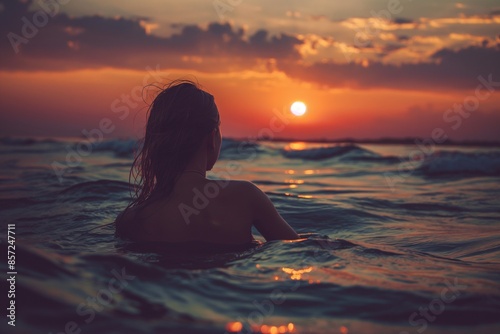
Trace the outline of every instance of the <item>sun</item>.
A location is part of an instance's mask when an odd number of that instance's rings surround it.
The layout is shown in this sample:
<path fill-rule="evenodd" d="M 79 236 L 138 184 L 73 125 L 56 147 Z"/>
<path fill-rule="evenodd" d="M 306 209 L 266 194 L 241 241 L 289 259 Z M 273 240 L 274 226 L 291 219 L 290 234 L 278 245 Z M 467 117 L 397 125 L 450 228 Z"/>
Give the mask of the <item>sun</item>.
<path fill-rule="evenodd" d="M 304 102 L 299 101 L 295 101 L 291 106 L 290 109 L 291 113 L 295 115 L 296 116 L 302 116 L 306 113 L 307 109 L 307 107 Z"/>

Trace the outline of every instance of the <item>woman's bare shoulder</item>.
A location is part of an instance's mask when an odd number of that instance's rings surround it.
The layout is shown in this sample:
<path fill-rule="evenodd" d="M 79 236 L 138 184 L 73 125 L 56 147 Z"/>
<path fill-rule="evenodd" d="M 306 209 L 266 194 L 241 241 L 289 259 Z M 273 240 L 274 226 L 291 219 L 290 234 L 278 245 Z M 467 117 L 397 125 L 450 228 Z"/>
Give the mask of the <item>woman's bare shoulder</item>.
<path fill-rule="evenodd" d="M 254 184 L 250 181 L 244 180 L 216 180 L 215 182 L 220 185 L 221 189 L 222 189 L 227 193 L 232 195 L 243 196 L 241 195 L 249 196 L 253 196 L 256 192 L 261 190 Z"/>

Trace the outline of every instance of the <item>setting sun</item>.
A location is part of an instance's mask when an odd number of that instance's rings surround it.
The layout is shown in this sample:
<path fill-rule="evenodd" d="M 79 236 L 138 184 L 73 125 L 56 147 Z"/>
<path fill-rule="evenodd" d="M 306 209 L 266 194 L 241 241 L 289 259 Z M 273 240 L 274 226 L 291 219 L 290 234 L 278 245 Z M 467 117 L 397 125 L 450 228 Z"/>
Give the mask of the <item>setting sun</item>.
<path fill-rule="evenodd" d="M 296 116 L 301 116 L 305 114 L 307 110 L 307 106 L 302 102 L 301 101 L 297 101 L 293 103 L 290 108 L 291 113 L 295 115 Z"/>

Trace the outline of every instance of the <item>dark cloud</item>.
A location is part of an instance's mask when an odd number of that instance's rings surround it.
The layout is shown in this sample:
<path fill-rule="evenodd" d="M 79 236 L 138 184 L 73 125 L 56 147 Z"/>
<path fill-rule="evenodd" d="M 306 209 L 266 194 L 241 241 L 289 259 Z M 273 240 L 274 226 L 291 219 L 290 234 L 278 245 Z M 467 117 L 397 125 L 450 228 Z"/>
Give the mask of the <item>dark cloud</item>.
<path fill-rule="evenodd" d="M 397 51 L 405 47 L 405 45 L 401 44 L 391 43 L 387 43 L 381 47 L 382 51 L 376 55 L 380 58 L 382 58 L 388 56 L 388 55 Z"/>
<path fill-rule="evenodd" d="M 414 23 L 416 22 L 410 19 L 404 18 L 395 18 L 391 21 L 396 24 L 402 25 L 403 24 Z"/>
<path fill-rule="evenodd" d="M 37 12 L 28 10 L 30 2 L 8 1 L 0 15 L 0 30 L 3 36 L 0 43 L 1 69 L 13 70 L 60 69 L 111 66 L 115 67 L 144 68 L 143 60 L 147 62 L 166 58 L 179 60 L 184 56 L 209 57 L 225 57 L 254 61 L 259 58 L 299 59 L 300 55 L 296 47 L 304 43 L 296 37 L 285 34 L 271 37 L 266 30 L 260 30 L 252 35 L 246 34 L 244 30 L 235 28 L 230 23 L 210 23 L 206 29 L 193 25 L 176 26 L 181 28 L 180 32 L 169 37 L 161 37 L 149 34 L 142 23 L 148 23 L 146 18 L 111 18 L 99 16 L 71 17 L 59 13 L 53 17 L 46 14 L 39 14 L 39 18 L 47 18 L 47 24 L 43 24 L 38 27 L 32 26 L 26 30 L 33 36 L 23 34 L 23 25 L 31 25 Z M 23 22 L 23 18 L 31 23 Z"/>
<path fill-rule="evenodd" d="M 0 41 L 0 70 L 67 70 L 71 69 L 109 67 L 139 69 L 143 70 L 146 65 L 162 64 L 161 68 L 183 68 L 208 72 L 215 71 L 229 71 L 252 68 L 266 69 L 262 60 L 274 58 L 272 70 L 279 69 L 291 77 L 331 87 L 383 88 L 430 90 L 463 89 L 474 88 L 477 84 L 477 76 L 492 74 L 496 80 L 500 80 L 500 50 L 498 45 L 485 44 L 456 51 L 445 49 L 435 53 L 427 62 L 396 65 L 373 62 L 368 65 L 324 62 L 307 65 L 302 61 L 298 48 L 305 42 L 294 36 L 286 34 L 272 35 L 266 30 L 259 30 L 252 34 L 229 23 L 210 23 L 206 28 L 196 25 L 173 23 L 178 32 L 167 38 L 148 34 L 144 24 L 152 23 L 146 18 L 113 18 L 98 16 L 71 17 L 60 13 L 51 18 L 48 14 L 48 24 L 38 28 L 36 34 L 19 45 L 20 52 L 16 54 L 7 36 L 11 32 L 22 36 L 23 20 L 33 22 L 36 11 L 29 11 L 31 1 L 0 1 L 4 8 L 0 13 L 0 31 L 3 37 Z M 378 56 L 382 57 L 403 47 L 408 37 L 398 36 L 399 42 L 391 42 L 381 47 Z M 393 24 L 408 24 L 414 21 L 402 18 L 395 18 Z M 370 44 L 364 48 L 375 48 Z"/>
<path fill-rule="evenodd" d="M 478 76 L 487 77 L 490 73 L 495 81 L 500 81 L 500 46 L 494 47 L 470 47 L 457 51 L 444 49 L 435 53 L 432 57 L 433 63 L 425 63 L 396 65 L 377 63 L 371 63 L 368 67 L 364 67 L 360 64 L 351 63 L 347 64 L 327 63 L 318 63 L 308 66 L 299 66 L 295 63 L 287 62 L 278 63 L 278 68 L 292 77 L 331 87 L 374 88 L 383 88 L 429 90 L 441 90 L 474 89 L 478 84 Z"/>

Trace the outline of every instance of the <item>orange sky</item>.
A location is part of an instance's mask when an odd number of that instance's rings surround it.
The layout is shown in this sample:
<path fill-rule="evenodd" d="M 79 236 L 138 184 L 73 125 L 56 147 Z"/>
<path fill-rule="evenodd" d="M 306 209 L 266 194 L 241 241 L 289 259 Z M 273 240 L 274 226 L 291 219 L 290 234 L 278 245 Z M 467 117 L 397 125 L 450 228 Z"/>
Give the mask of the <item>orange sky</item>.
<path fill-rule="evenodd" d="M 95 3 L 95 11 L 99 17 L 90 17 L 80 7 L 67 7 L 70 18 L 61 12 L 28 43 L 19 45 L 19 54 L 4 40 L 0 52 L 6 61 L 0 68 L 0 130 L 2 135 L 79 136 L 82 130 L 98 127 L 102 118 L 110 118 L 117 127 L 109 136 L 118 137 L 141 136 L 147 105 L 142 101 L 120 101 L 125 96 L 139 93 L 145 84 L 164 83 L 182 77 L 198 80 L 203 87 L 214 95 L 221 113 L 223 134 L 230 137 L 257 137 L 262 135 L 292 138 L 329 138 L 430 137 L 434 128 L 442 128 L 450 138 L 499 140 L 500 98 L 496 91 L 481 100 L 471 113 L 461 114 L 447 110 L 474 98 L 479 76 L 500 82 L 500 72 L 497 58 L 500 48 L 495 40 L 500 20 L 492 7 L 476 5 L 471 13 L 456 16 L 466 21 L 458 23 L 445 16 L 423 18 L 419 15 L 409 18 L 413 12 L 425 12 L 425 8 L 416 7 L 402 19 L 394 17 L 391 22 L 380 21 L 376 33 L 369 35 L 372 45 L 356 44 L 357 25 L 372 25 L 370 16 L 348 16 L 330 21 L 332 31 L 339 30 L 337 34 L 324 32 L 325 19 L 315 21 L 296 8 L 277 13 L 266 13 L 260 20 L 216 20 L 207 19 L 213 26 L 192 24 L 188 19 L 183 25 L 194 27 L 176 32 L 162 31 L 162 20 L 169 21 L 168 16 L 151 19 L 147 25 L 132 17 L 112 15 L 113 10 Z M 111 39 L 116 45 L 109 48 L 99 42 L 100 28 L 111 38 L 123 34 L 124 26 L 130 26 L 130 45 Z M 291 116 L 289 106 L 295 100 L 305 101 L 309 111 L 302 117 Z M 12 19 L 0 27 L 5 31 L 21 28 L 21 23 Z M 28 18 L 37 12 L 34 5 L 28 9 L 15 9 Z M 130 112 L 122 121 L 116 111 L 119 107 Z M 6 15 L 10 8 L 0 1 L 0 15 Z M 281 121 L 276 123 L 276 110 L 284 112 Z M 375 8 L 376 2 L 366 1 L 366 9 Z M 348 58 L 340 52 L 347 45 L 350 49 Z M 302 21 L 285 26 L 290 17 Z M 159 69 L 153 77 L 146 67 Z M 264 35 L 258 33 L 259 24 L 267 31 Z M 149 90 L 145 100 L 150 101 L 154 90 Z M 60 38 L 61 44 L 47 45 Z M 276 16 L 285 22 L 276 25 Z M 413 36 L 409 31 L 422 30 Z M 261 11 L 267 10 L 263 1 Z M 115 31 L 113 25 L 123 26 Z"/>

